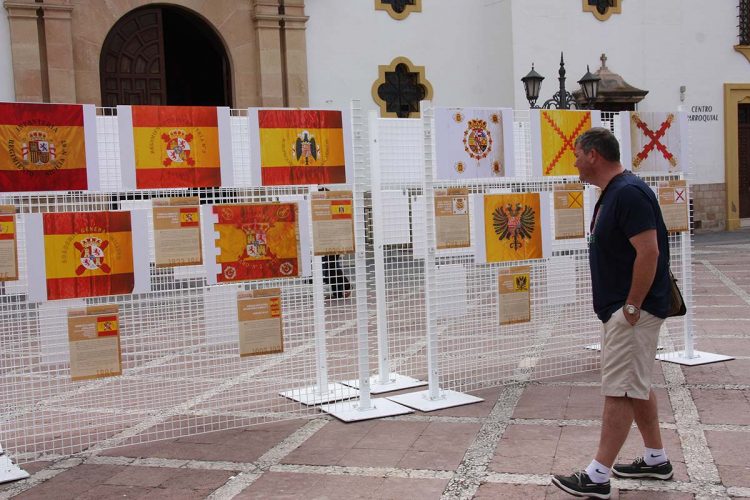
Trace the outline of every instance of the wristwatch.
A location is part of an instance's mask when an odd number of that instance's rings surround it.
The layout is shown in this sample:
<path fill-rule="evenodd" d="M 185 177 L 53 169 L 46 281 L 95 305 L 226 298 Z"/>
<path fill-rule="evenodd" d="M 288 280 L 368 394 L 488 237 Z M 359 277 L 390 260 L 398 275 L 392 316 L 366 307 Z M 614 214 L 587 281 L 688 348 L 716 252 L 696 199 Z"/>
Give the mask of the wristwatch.
<path fill-rule="evenodd" d="M 632 315 L 637 313 L 640 309 L 634 305 L 632 304 L 626 304 L 624 307 L 625 312 Z"/>

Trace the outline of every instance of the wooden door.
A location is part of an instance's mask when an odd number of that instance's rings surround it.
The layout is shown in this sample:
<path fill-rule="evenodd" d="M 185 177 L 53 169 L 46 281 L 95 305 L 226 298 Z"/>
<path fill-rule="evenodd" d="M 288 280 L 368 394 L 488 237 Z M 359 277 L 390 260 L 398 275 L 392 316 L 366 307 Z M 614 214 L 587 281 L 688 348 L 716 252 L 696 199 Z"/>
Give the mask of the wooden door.
<path fill-rule="evenodd" d="M 738 104 L 738 176 L 739 198 L 739 208 L 740 218 L 750 218 L 750 104 Z"/>
<path fill-rule="evenodd" d="M 167 104 L 167 95 L 164 50 L 164 41 L 161 8 L 145 8 L 136 10 L 126 15 L 112 28 L 103 45 L 100 64 L 100 78 L 102 93 L 102 106 L 109 107 L 118 105 L 135 104 L 163 105 Z"/>

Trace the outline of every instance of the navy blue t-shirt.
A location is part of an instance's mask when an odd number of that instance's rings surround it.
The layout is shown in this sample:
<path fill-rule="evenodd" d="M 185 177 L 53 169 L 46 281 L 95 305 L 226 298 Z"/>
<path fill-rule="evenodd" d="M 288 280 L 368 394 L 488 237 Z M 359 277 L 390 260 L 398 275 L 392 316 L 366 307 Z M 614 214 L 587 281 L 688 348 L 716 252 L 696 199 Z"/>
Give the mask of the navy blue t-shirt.
<path fill-rule="evenodd" d="M 632 269 L 636 254 L 634 248 L 628 239 L 646 230 L 656 229 L 659 252 L 657 269 L 653 283 L 641 306 L 642 309 L 660 318 L 666 318 L 670 306 L 669 251 L 667 232 L 656 196 L 646 183 L 628 170 L 612 179 L 597 202 L 591 226 L 591 235 L 589 239 L 589 259 L 591 271 L 594 310 L 602 322 L 608 321 L 612 314 L 625 304 L 632 282 Z"/>

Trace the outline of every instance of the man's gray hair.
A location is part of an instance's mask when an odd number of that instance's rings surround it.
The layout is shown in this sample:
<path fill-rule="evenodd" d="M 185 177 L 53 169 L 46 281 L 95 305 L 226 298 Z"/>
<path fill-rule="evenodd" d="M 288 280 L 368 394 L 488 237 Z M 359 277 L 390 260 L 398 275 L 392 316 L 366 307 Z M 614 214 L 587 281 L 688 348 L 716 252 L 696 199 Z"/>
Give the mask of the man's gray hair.
<path fill-rule="evenodd" d="M 594 148 L 606 161 L 620 161 L 620 150 L 618 141 L 612 132 L 608 129 L 600 127 L 595 127 L 586 131 L 577 137 L 575 141 L 575 146 L 579 146 L 586 154 Z"/>

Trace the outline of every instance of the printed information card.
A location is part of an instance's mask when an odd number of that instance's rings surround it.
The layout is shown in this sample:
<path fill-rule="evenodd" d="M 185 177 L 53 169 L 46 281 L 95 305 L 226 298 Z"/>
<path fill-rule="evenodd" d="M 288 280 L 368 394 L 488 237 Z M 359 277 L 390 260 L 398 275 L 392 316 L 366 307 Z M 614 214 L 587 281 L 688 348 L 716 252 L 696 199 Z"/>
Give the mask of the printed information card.
<path fill-rule="evenodd" d="M 438 249 L 465 248 L 470 246 L 469 203 L 468 188 L 450 188 L 442 190 L 436 190 L 434 195 L 435 213 L 436 243 Z"/>
<path fill-rule="evenodd" d="M 237 306 L 239 326 L 239 348 L 241 357 L 280 353 L 284 351 L 281 303 L 281 290 L 278 288 L 239 292 L 237 296 Z"/>
<path fill-rule="evenodd" d="M 499 273 L 499 319 L 501 325 L 529 322 L 531 319 L 530 296 L 530 266 L 517 266 L 515 267 L 501 269 Z"/>
<path fill-rule="evenodd" d="M 80 380 L 101 378 L 122 375 L 119 323 L 119 309 L 117 304 L 68 309 L 68 330 L 70 357 L 70 370 L 72 380 Z"/>
<path fill-rule="evenodd" d="M 313 225 L 314 251 L 315 256 L 354 253 L 353 199 L 351 191 L 324 191 L 311 193 L 312 217 Z"/>
<path fill-rule="evenodd" d="M 663 217 L 666 227 L 669 232 L 680 232 L 689 230 L 689 213 L 688 190 L 686 181 L 683 180 L 661 181 L 658 187 L 658 194 L 659 202 Z"/>
<path fill-rule="evenodd" d="M 11 205 L 0 205 L 0 281 L 13 281 L 18 280 L 18 271 L 16 225 L 15 207 Z"/>
<path fill-rule="evenodd" d="M 562 239 L 583 238 L 585 234 L 584 211 L 584 191 L 582 183 L 569 183 L 569 184 L 554 185 L 554 210 L 555 232 L 555 239 Z"/>
<path fill-rule="evenodd" d="M 186 197 L 182 198 L 153 199 L 153 214 L 155 261 L 156 267 L 172 267 L 202 264 L 200 229 L 199 201 L 197 197 Z"/>

